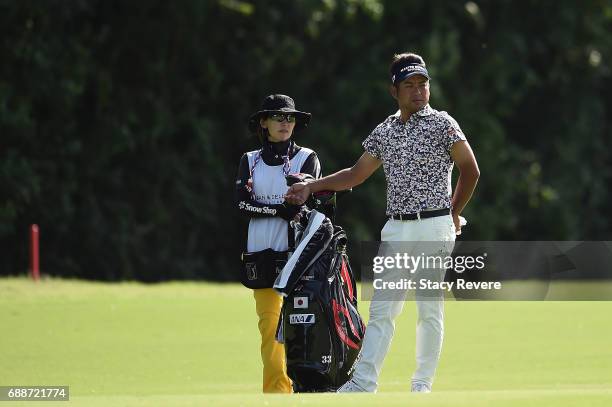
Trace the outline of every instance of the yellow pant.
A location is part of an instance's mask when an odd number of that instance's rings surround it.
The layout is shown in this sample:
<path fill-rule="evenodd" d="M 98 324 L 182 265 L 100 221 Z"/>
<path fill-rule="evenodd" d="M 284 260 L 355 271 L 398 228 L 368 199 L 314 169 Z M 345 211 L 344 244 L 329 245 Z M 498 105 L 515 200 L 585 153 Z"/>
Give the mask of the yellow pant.
<path fill-rule="evenodd" d="M 253 290 L 256 303 L 256 309 L 259 319 L 259 324 L 258 324 L 262 339 L 261 346 L 261 354 L 263 365 L 263 393 L 291 393 L 292 389 L 291 382 L 286 373 L 285 353 L 283 344 L 276 342 L 275 337 L 278 321 L 282 304 L 282 299 L 272 287 L 265 289 L 257 289 Z"/>

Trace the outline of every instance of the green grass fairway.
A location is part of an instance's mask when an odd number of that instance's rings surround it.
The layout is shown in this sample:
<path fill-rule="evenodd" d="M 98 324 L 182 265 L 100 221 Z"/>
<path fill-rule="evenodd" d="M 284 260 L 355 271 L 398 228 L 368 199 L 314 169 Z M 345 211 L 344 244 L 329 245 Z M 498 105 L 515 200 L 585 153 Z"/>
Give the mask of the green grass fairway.
<path fill-rule="evenodd" d="M 409 394 L 409 381 L 414 365 L 415 305 L 408 302 L 397 322 L 397 332 L 383 370 L 378 394 L 262 395 L 257 321 L 251 292 L 241 286 L 200 283 L 176 283 L 145 285 L 133 283 L 109 284 L 56 280 L 34 281 L 14 279 L 0 279 L 0 385 L 70 385 L 71 401 L 63 405 L 86 406 L 352 406 L 556 406 L 612 406 L 612 302 L 447 302 L 445 342 L 433 394 Z M 0 407 L 12 405 L 22 406 L 41 404 L 0 402 Z M 362 302 L 360 308 L 364 317 L 368 317 L 368 303 Z"/>

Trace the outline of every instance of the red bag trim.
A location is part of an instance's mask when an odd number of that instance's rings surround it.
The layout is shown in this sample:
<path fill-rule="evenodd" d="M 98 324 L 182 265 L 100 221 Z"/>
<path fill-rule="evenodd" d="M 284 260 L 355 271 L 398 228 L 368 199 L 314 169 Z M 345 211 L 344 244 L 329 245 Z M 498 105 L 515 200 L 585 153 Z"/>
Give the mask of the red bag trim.
<path fill-rule="evenodd" d="M 349 338 L 342 328 L 341 322 L 339 318 L 340 312 L 344 315 L 349 322 L 351 330 L 356 337 L 359 337 L 353 324 L 348 311 L 345 307 L 340 306 L 333 298 L 332 300 L 332 306 L 334 313 L 334 320 L 338 334 L 341 340 L 350 347 L 354 349 L 359 349 L 359 345 L 358 345 Z"/>

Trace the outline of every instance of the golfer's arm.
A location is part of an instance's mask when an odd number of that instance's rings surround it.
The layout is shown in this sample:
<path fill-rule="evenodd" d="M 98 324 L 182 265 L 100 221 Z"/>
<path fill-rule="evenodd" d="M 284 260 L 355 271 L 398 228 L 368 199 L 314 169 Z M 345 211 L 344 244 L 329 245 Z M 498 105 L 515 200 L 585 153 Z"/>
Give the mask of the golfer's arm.
<path fill-rule="evenodd" d="M 457 215 L 461 213 L 469 201 L 475 189 L 480 173 L 477 162 L 472 150 L 467 141 L 460 141 L 453 144 L 451 151 L 451 156 L 458 168 L 460 173 L 452 199 L 452 212 Z"/>
<path fill-rule="evenodd" d="M 376 158 L 369 153 L 365 152 L 351 168 L 347 168 L 330 175 L 309 183 L 311 193 L 328 190 L 335 191 L 339 191 L 349 189 L 364 182 L 373 172 L 380 167 L 382 161 Z"/>

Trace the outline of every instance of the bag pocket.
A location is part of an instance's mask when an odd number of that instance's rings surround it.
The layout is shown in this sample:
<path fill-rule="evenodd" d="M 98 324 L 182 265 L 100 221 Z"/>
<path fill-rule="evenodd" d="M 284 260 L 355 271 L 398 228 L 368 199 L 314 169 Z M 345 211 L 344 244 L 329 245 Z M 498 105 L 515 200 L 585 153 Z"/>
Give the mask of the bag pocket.
<path fill-rule="evenodd" d="M 240 281 L 245 287 L 253 289 L 272 288 L 275 280 L 282 270 L 287 261 L 288 255 L 287 251 L 279 252 L 270 249 L 257 252 L 244 252 L 242 255 L 243 268 L 240 274 Z"/>

